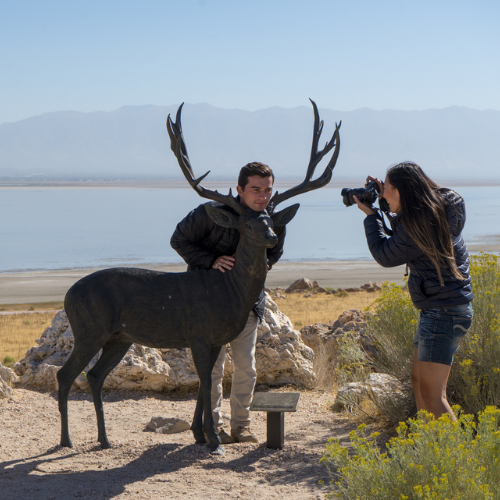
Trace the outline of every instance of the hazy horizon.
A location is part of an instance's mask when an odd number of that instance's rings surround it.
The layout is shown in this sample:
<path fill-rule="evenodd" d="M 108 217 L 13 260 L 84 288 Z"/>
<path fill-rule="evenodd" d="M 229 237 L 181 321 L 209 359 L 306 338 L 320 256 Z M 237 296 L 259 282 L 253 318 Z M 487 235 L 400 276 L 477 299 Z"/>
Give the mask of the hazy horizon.
<path fill-rule="evenodd" d="M 209 103 L 222 109 L 259 110 L 277 106 L 289 109 L 303 105 L 310 96 L 322 107 L 348 111 L 368 108 L 376 110 L 425 110 L 461 106 L 481 110 L 500 110 L 500 67 L 498 60 L 500 4 L 491 0 L 440 2 L 426 0 L 416 3 L 394 0 L 341 2 L 337 0 L 255 0 L 251 2 L 234 2 L 230 0 L 151 0 L 142 4 L 129 0 L 116 0 L 79 2 L 32 0 L 18 1 L 3 1 L 0 28 L 2 76 L 0 90 L 5 98 L 0 103 L 0 123 L 15 123 L 25 118 L 59 110 L 87 112 L 116 110 L 124 104 Z"/>
<path fill-rule="evenodd" d="M 85 114 L 115 112 L 129 108 L 143 108 L 154 107 L 163 108 L 165 105 L 147 103 L 145 104 L 123 104 L 114 109 L 108 110 L 98 109 L 85 111 L 74 109 L 57 109 L 36 114 L 24 117 L 14 121 L 8 121 L 0 123 L 0 126 L 6 124 L 12 124 L 41 117 L 45 115 L 62 114 L 66 113 Z M 318 106 L 321 114 L 321 109 L 326 109 L 340 113 L 345 112 L 369 111 L 410 112 L 441 111 L 456 108 L 461 108 L 473 111 L 487 111 L 500 112 L 500 109 L 490 108 L 475 108 L 471 107 L 452 104 L 444 107 L 433 107 L 418 109 L 375 108 L 367 106 L 350 109 L 331 109 Z M 299 105 L 291 107 L 276 105 L 272 105 L 261 108 L 251 110 L 238 107 L 231 107 L 217 106 L 207 102 L 185 102 L 181 103 L 173 103 L 174 107 L 182 104 L 194 106 L 207 106 L 228 111 L 238 111 L 246 113 L 256 113 L 275 108 L 286 110 L 293 110 L 299 108 L 304 108 L 311 109 L 306 105 Z"/>
<path fill-rule="evenodd" d="M 167 106 L 124 106 L 115 111 L 47 113 L 10 124 L 0 124 L 0 179 L 75 180 L 146 180 L 159 179 L 176 181 L 184 178 L 172 152 L 165 124 L 168 114 L 175 118 L 178 106 L 172 104 Z M 415 161 L 431 178 L 476 181 L 500 178 L 499 157 L 500 111 L 482 111 L 458 106 L 422 111 L 378 111 L 366 108 L 354 111 L 341 111 L 324 108 L 318 102 L 320 115 L 324 123 L 319 149 L 332 138 L 336 123 L 343 122 L 340 131 L 340 153 L 335 170 L 334 179 L 364 179 L 368 175 L 384 176 L 388 166 L 404 161 Z M 313 126 L 313 108 L 305 105 L 292 108 L 273 107 L 251 112 L 229 110 L 206 104 L 185 104 L 182 113 L 183 133 L 195 175 L 199 176 L 210 170 L 207 181 L 232 180 L 243 165 L 252 161 L 262 161 L 270 166 L 279 179 L 303 179 L 309 161 Z M 329 154 L 316 168 L 316 176 L 320 175 L 328 160 Z"/>

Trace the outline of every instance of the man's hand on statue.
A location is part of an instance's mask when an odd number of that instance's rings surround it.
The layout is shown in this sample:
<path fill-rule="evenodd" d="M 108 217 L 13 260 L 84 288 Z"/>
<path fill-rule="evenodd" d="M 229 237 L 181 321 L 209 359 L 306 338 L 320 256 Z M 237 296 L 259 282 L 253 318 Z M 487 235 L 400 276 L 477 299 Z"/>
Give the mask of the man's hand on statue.
<path fill-rule="evenodd" d="M 215 261 L 212 266 L 215 269 L 217 269 L 221 271 L 221 272 L 225 272 L 225 270 L 232 270 L 233 267 L 235 262 L 235 258 L 232 256 L 219 256 Z"/>

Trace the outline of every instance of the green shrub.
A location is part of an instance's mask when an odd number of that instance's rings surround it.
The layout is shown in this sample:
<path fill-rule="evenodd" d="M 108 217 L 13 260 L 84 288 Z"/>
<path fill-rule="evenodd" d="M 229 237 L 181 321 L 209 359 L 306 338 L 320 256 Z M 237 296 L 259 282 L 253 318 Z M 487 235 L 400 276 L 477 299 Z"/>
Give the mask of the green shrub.
<path fill-rule="evenodd" d="M 368 333 L 375 344 L 377 351 L 377 355 L 374 365 L 375 371 L 392 375 L 401 381 L 404 385 L 411 389 L 411 367 L 413 355 L 413 346 L 412 342 L 419 319 L 419 312 L 412 304 L 409 293 L 400 286 L 393 284 L 384 283 L 381 297 L 374 302 L 374 309 L 376 314 L 371 316 L 368 321 Z"/>
<path fill-rule="evenodd" d="M 2 362 L 2 365 L 6 367 L 10 367 L 15 361 L 15 360 L 13 357 L 9 356 L 5 356 Z"/>
<path fill-rule="evenodd" d="M 460 405 L 465 412 L 476 414 L 488 405 L 500 406 L 500 257 L 490 254 L 471 255 L 471 277 L 474 296 L 473 306 L 474 317 L 470 330 L 461 342 L 451 370 L 447 392 L 450 403 Z M 373 371 L 392 375 L 401 382 L 403 396 L 392 401 L 388 399 L 378 400 L 376 394 L 367 392 L 367 396 L 389 420 L 397 422 L 415 414 L 416 409 L 411 382 L 411 367 L 413 355 L 412 341 L 419 318 L 419 311 L 414 308 L 408 292 L 402 287 L 385 283 L 382 290 L 382 295 L 374 304 L 375 314 L 367 321 L 367 335 L 372 338 L 377 350 L 377 355 L 371 365 Z"/>
<path fill-rule="evenodd" d="M 471 257 L 471 273 L 474 297 L 473 303 L 474 317 L 470 330 L 461 342 L 454 360 L 448 385 L 448 393 L 450 401 L 459 404 L 467 413 L 477 413 L 489 405 L 500 406 L 500 257 L 482 253 Z"/>
<path fill-rule="evenodd" d="M 375 412 L 367 415 L 374 417 L 381 413 L 389 422 L 396 423 L 415 414 L 416 408 L 411 382 L 411 367 L 413 355 L 413 347 L 412 343 L 420 312 L 414 308 L 406 288 L 387 282 L 383 284 L 381 296 L 372 304 L 375 314 L 368 316 L 366 334 L 376 348 L 376 356 L 372 357 L 367 353 L 363 351 L 364 359 L 357 360 L 359 364 L 369 364 L 371 370 L 363 370 L 362 374 L 366 375 L 365 382 L 370 371 L 387 374 L 397 378 L 401 385 L 401 390 L 392 397 L 380 397 L 379 393 L 371 390 L 369 386 L 365 386 L 362 399 L 369 399 L 374 405 Z M 363 413 L 368 413 L 354 400 L 349 402 L 349 407 Z"/>
<path fill-rule="evenodd" d="M 387 452 L 383 453 L 376 442 L 377 432 L 368 437 L 364 424 L 350 434 L 350 440 L 353 454 L 340 444 L 339 439 L 330 439 L 321 461 L 327 467 L 331 480 L 332 492 L 328 498 L 371 499 L 436 499 L 471 500 L 500 499 L 500 432 L 499 427 L 500 409 L 488 406 L 479 416 L 478 423 L 474 423 L 474 415 L 459 414 L 458 422 L 452 422 L 447 414 L 436 420 L 425 411 L 419 412 L 418 418 L 399 424 L 397 437 L 391 439 L 387 445 Z"/>
<path fill-rule="evenodd" d="M 365 381 L 370 371 L 370 363 L 356 336 L 355 332 L 350 331 L 345 333 L 342 337 L 338 339 L 338 353 L 336 361 L 336 372 L 337 382 L 341 385 L 352 382 Z"/>

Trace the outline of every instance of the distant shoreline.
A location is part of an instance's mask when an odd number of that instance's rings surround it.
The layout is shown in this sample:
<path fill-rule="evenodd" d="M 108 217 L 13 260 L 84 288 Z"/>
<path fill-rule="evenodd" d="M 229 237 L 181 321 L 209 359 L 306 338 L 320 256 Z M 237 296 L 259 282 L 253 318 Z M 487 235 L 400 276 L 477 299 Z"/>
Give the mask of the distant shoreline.
<path fill-rule="evenodd" d="M 323 287 L 341 288 L 358 287 L 369 282 L 382 282 L 387 281 L 402 285 L 405 271 L 405 265 L 392 268 L 384 268 L 380 266 L 373 260 L 332 261 L 279 261 L 269 273 L 266 282 L 266 287 L 271 288 L 281 287 L 286 288 L 296 280 L 304 277 L 319 283 Z M 49 270 L 18 272 L 0 272 L 0 304 L 24 304 L 45 302 L 62 301 L 66 292 L 76 281 L 96 270 L 95 269 L 71 269 Z M 167 272 L 183 272 L 187 269 L 185 263 L 168 264 L 150 263 L 131 266 L 114 266 L 118 267 L 138 267 Z M 500 253 L 500 243 L 493 245 L 468 246 L 472 254 L 482 251 Z"/>
<path fill-rule="evenodd" d="M 149 180 L 115 180 L 105 181 L 99 180 L 77 181 L 23 181 L 19 180 L 11 181 L 0 181 L 0 189 L 23 188 L 131 188 L 164 189 L 189 188 L 187 181 L 179 179 L 173 180 L 160 179 L 158 180 L 151 179 Z M 494 180 L 466 180 L 449 179 L 445 180 L 437 180 L 438 184 L 445 186 L 462 187 L 479 187 L 500 186 L 500 179 Z M 362 186 L 366 180 L 362 179 L 334 179 L 330 184 L 322 189 Z M 208 180 L 203 183 L 205 187 L 216 188 L 234 188 L 236 184 L 236 180 Z M 302 179 L 281 179 L 277 178 L 276 187 L 280 189 L 291 187 L 300 183 Z"/>
<path fill-rule="evenodd" d="M 314 281 L 325 287 L 339 288 L 358 287 L 370 281 L 374 282 L 387 281 L 403 283 L 404 266 L 389 269 L 381 267 L 373 261 L 310 261 L 300 262 L 283 261 L 276 264 L 267 276 L 266 287 L 271 288 L 282 287 L 286 288 L 296 280 L 304 277 Z M 12 304 L 60 301 L 64 299 L 65 293 L 76 281 L 98 269 L 66 269 L 60 270 L 35 271 L 12 273 L 0 273 L 0 304 Z M 155 264 L 151 263 L 138 266 L 123 266 L 127 267 L 143 267 L 149 269 L 167 272 L 183 272 L 187 269 L 185 263 L 175 264 Z"/>

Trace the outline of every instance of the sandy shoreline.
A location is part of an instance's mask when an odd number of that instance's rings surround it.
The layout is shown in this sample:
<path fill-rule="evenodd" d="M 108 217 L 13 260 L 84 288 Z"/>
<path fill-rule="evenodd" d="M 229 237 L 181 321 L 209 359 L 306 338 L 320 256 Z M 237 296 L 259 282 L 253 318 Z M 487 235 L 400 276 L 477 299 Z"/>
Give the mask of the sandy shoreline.
<path fill-rule="evenodd" d="M 268 275 L 266 286 L 271 288 L 288 286 L 296 280 L 303 277 L 318 281 L 320 285 L 337 288 L 359 286 L 369 281 L 376 282 L 387 280 L 401 284 L 405 270 L 403 266 L 389 269 L 381 267 L 373 261 L 330 261 L 296 262 L 284 261 L 276 264 Z M 84 276 L 94 271 L 93 269 L 70 269 L 66 270 L 38 271 L 0 274 L 0 304 L 10 304 L 44 302 L 63 300 L 65 294 L 72 284 Z M 183 272 L 186 268 L 185 264 L 147 264 L 141 267 L 169 272 Z"/>
<path fill-rule="evenodd" d="M 287 287 L 296 280 L 303 277 L 317 281 L 321 286 L 337 288 L 358 287 L 368 282 L 381 282 L 386 281 L 402 284 L 406 266 L 400 266 L 393 268 L 383 268 L 373 261 L 332 261 L 281 261 L 276 264 L 268 275 L 266 283 L 267 288 Z M 0 273 L 0 304 L 14 304 L 58 301 L 63 300 L 66 291 L 78 280 L 97 269 L 66 269 L 60 270 L 32 271 L 12 273 Z M 140 267 L 168 272 L 182 272 L 186 270 L 186 265 L 182 263 L 174 264 L 164 264 L 152 263 L 134 267 Z M 485 252 L 500 253 L 500 243 L 485 245 L 468 245 L 469 253 Z"/>
<path fill-rule="evenodd" d="M 38 181 L 22 179 L 16 179 L 8 180 L 4 179 L 0 181 L 0 189 L 23 188 L 116 188 L 159 188 L 163 189 L 168 188 L 176 188 L 187 189 L 190 187 L 184 179 L 169 179 L 161 178 L 159 179 L 131 179 L 97 180 L 78 181 L 64 180 L 52 180 Z M 500 179 L 440 179 L 435 181 L 444 186 L 462 187 L 463 186 L 473 186 L 477 187 L 486 186 L 500 186 Z M 361 186 L 366 182 L 364 178 L 357 179 L 349 178 L 336 178 L 327 186 L 322 189 L 337 188 L 342 188 L 348 186 Z M 209 188 L 235 188 L 235 179 L 222 179 L 214 180 L 208 179 L 202 184 Z M 277 180 L 276 188 L 280 189 L 289 188 L 296 185 L 301 182 L 301 179 L 289 179 L 283 178 Z"/>

